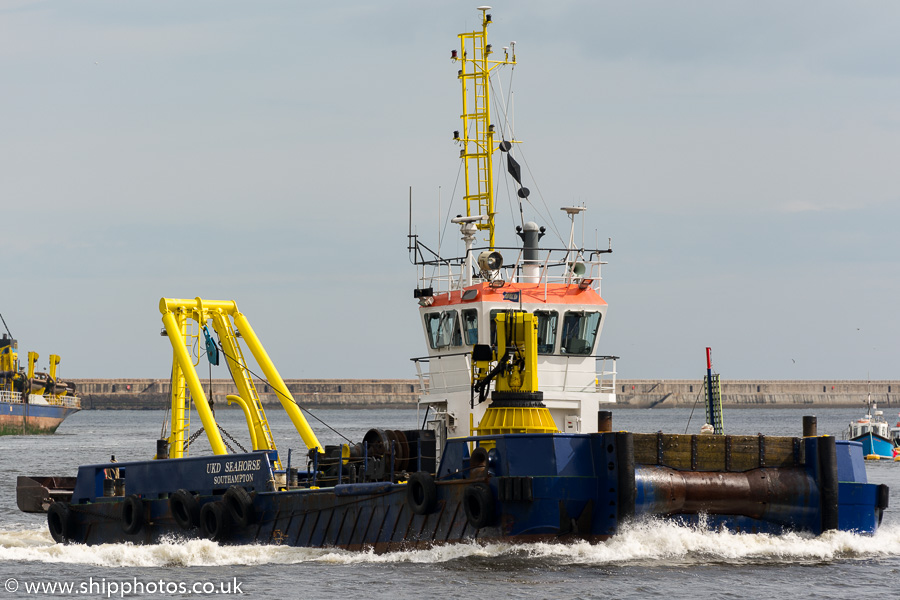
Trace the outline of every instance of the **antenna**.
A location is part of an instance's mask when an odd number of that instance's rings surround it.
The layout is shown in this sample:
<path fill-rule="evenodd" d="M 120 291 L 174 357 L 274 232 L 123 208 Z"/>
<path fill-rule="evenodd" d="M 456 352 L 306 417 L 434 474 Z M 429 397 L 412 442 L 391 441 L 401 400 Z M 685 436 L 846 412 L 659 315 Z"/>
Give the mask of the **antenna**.
<path fill-rule="evenodd" d="M 1 320 L 10 338 L 14 338 L 13 337 L 6 324 L 5 319 L 4 320 L 1 313 L 0 316 L 0 322 Z"/>
<path fill-rule="evenodd" d="M 409 214 L 408 237 L 408 250 L 411 250 L 413 238 L 412 237 L 412 186 L 410 186 L 409 191 Z"/>
<path fill-rule="evenodd" d="M 584 216 L 582 211 L 582 234 L 581 247 L 584 248 L 585 244 L 585 221 Z M 586 208 L 584 204 L 584 202 L 582 202 L 582 210 L 586 210 Z"/>
<path fill-rule="evenodd" d="M 438 220 L 438 242 L 437 253 L 440 257 L 442 237 L 441 226 L 441 216 L 442 212 L 441 205 L 441 196 L 442 188 L 439 184 L 438 191 L 438 210 L 437 214 Z"/>
<path fill-rule="evenodd" d="M 571 223 L 569 240 L 567 250 L 573 250 L 575 247 L 574 241 L 575 229 L 575 216 L 585 211 L 587 207 L 581 206 L 573 206 L 569 207 L 561 207 L 561 210 L 565 211 L 570 218 Z M 582 245 L 583 243 L 584 232 L 582 230 Z"/>

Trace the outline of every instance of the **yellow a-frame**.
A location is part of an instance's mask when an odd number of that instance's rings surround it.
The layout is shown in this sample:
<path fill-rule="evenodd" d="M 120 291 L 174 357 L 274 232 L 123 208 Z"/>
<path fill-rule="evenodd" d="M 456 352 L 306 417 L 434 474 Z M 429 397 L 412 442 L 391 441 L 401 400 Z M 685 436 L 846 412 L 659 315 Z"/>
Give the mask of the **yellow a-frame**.
<path fill-rule="evenodd" d="M 162 298 L 159 306 L 165 330 L 173 349 L 171 430 L 168 439 L 171 459 L 187 456 L 186 440 L 190 429 L 190 407 L 187 401 L 188 393 L 196 407 L 214 454 L 228 454 L 188 349 L 195 343 L 200 344 L 202 340 L 202 329 L 209 320 L 217 334 L 232 378 L 239 392 L 238 396 L 228 395 L 228 400 L 239 404 L 244 411 L 254 450 L 277 450 L 261 401 L 244 360 L 238 338 L 238 331 L 250 350 L 305 444 L 310 449 L 322 447 L 284 382 L 246 318 L 238 309 L 234 301 L 203 300 L 199 297 L 191 300 Z M 275 468 L 281 470 L 280 462 L 276 462 Z"/>

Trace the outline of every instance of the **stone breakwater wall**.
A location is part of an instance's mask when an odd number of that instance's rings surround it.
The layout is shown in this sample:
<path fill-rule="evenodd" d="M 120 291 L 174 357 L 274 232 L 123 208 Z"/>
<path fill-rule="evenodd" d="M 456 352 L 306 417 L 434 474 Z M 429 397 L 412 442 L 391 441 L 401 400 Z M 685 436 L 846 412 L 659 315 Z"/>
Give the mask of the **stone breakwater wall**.
<path fill-rule="evenodd" d="M 311 408 L 397 408 L 414 406 L 417 400 L 419 385 L 417 380 L 381 379 L 319 379 L 289 379 L 284 382 L 298 404 Z M 146 379 L 74 379 L 84 409 L 165 409 L 170 406 L 170 380 Z M 237 389 L 230 379 L 214 379 L 202 381 L 204 391 L 215 403 L 216 408 L 228 407 L 226 395 L 237 395 Z M 254 382 L 264 406 L 281 404 L 272 387 L 263 383 Z M 241 410 L 236 404 L 229 407 Z"/>
<path fill-rule="evenodd" d="M 879 408 L 900 408 L 900 380 L 861 381 L 851 380 L 721 380 L 721 386 L 723 405 L 737 407 L 797 407 L 810 406 L 833 407 L 862 407 L 869 393 Z M 616 384 L 617 406 L 662 408 L 667 407 L 686 407 L 704 403 L 703 380 L 618 380 Z"/>
<path fill-rule="evenodd" d="M 793 407 L 812 406 L 835 407 L 862 407 L 868 393 L 881 409 L 900 407 L 900 380 L 863 381 L 849 380 L 722 380 L 722 392 L 724 405 L 739 407 Z M 415 406 L 419 391 L 419 381 L 412 379 L 290 379 L 284 381 L 297 402 L 306 408 L 398 408 Z M 74 379 L 84 409 L 166 409 L 170 403 L 169 381 L 156 379 Z M 616 383 L 617 407 L 688 407 L 704 401 L 702 380 L 631 380 L 619 379 Z M 227 407 L 225 395 L 237 393 L 232 380 L 216 379 L 203 381 L 203 386 L 208 396 L 211 385 L 213 399 L 217 407 Z M 279 400 L 273 390 L 265 384 L 256 384 L 264 405 L 278 404 Z"/>

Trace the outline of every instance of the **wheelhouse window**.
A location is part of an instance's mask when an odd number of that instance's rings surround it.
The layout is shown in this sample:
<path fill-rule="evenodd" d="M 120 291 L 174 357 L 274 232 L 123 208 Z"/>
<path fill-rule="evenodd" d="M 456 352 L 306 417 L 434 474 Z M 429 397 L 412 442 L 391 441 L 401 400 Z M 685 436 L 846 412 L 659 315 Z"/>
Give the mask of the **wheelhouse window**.
<path fill-rule="evenodd" d="M 428 336 L 430 345 L 432 349 L 441 349 L 453 346 L 462 346 L 462 336 L 460 332 L 458 314 L 456 310 L 447 310 L 447 311 L 427 313 L 425 316 L 426 331 Z"/>
<path fill-rule="evenodd" d="M 478 311 L 475 309 L 467 309 L 462 311 L 462 318 L 463 338 L 466 345 L 474 345 L 478 343 Z"/>
<path fill-rule="evenodd" d="M 561 350 L 563 354 L 576 355 L 587 355 L 591 354 L 596 338 L 601 316 L 600 312 L 566 311 L 564 318 L 561 342 Z"/>
<path fill-rule="evenodd" d="M 555 347 L 557 329 L 558 315 L 557 311 L 550 311 L 536 310 L 534 313 L 537 319 L 537 344 L 538 354 L 553 354 Z"/>

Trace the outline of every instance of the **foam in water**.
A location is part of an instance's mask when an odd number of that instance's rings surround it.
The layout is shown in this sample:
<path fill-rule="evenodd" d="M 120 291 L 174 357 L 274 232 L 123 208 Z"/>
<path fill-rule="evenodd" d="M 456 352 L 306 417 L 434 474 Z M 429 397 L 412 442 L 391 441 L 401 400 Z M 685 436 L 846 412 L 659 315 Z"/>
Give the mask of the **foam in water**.
<path fill-rule="evenodd" d="M 471 560 L 504 558 L 562 565 L 662 565 L 724 563 L 736 564 L 776 562 L 810 563 L 838 560 L 900 556 L 900 524 L 885 525 L 873 536 L 862 536 L 846 532 L 832 532 L 816 537 L 799 534 L 772 535 L 756 534 L 738 534 L 677 525 L 663 521 L 644 521 L 625 528 L 621 534 L 603 543 L 594 545 L 584 542 L 569 544 L 461 544 L 378 555 L 374 553 L 261 545 L 239 546 L 222 546 L 206 540 L 174 540 L 156 545 L 108 544 L 93 546 L 55 544 L 46 530 L 0 531 L 0 561 L 15 561 L 82 564 L 111 567 L 149 567 L 293 564 L 308 562 L 342 564 L 375 563 L 444 563 L 462 559 Z"/>

